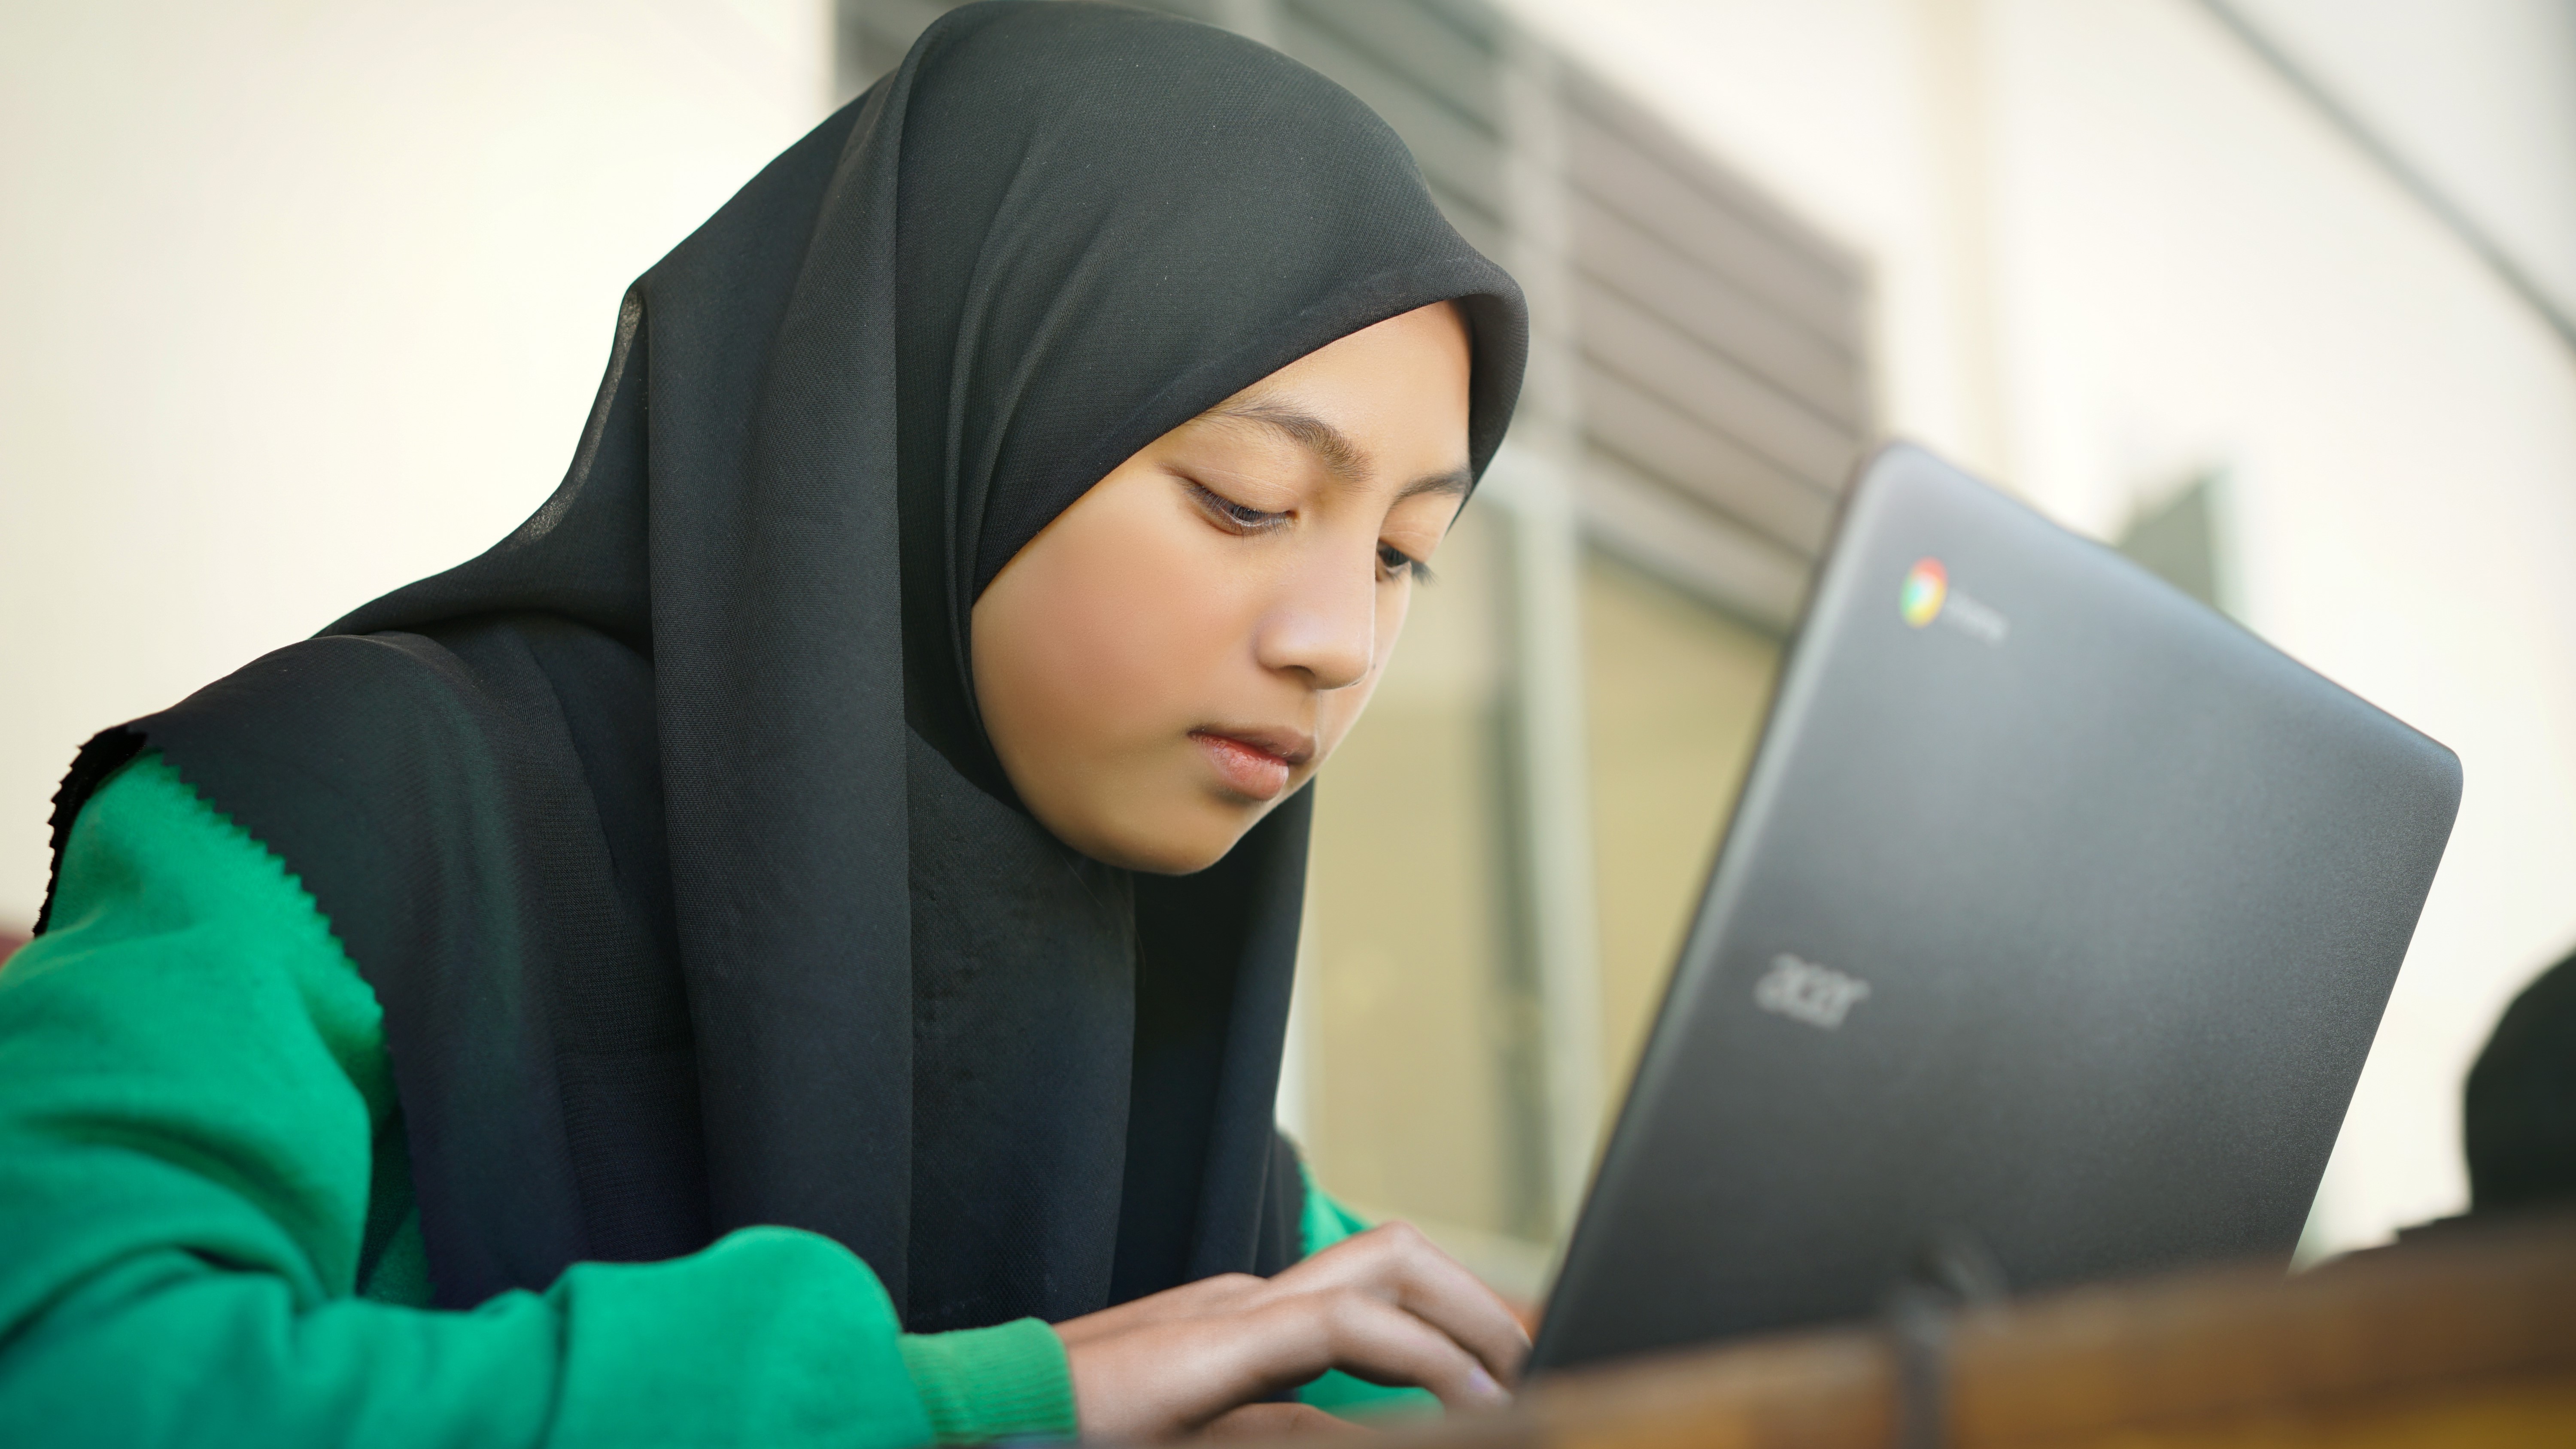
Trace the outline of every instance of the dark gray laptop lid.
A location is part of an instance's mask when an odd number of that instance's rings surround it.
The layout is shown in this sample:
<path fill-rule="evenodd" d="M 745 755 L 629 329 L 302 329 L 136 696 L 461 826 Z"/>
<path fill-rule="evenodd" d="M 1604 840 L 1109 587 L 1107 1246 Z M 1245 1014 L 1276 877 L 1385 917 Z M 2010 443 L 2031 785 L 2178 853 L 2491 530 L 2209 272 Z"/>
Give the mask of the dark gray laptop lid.
<path fill-rule="evenodd" d="M 1918 449 L 1896 446 L 1869 463 L 1847 502 L 1711 880 L 1552 1297 L 1534 1362 L 1541 1367 L 1873 1313 L 1928 1244 L 1971 1241 L 2021 1290 L 2293 1248 L 2447 839 L 2461 788 L 2454 755 L 2103 547 L 2073 535 Z"/>

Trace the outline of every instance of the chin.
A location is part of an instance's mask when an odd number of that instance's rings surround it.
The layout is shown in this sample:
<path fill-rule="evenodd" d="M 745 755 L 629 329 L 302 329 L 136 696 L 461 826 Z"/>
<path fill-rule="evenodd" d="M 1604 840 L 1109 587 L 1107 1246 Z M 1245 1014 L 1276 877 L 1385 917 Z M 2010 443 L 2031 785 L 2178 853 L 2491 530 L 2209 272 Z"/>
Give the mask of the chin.
<path fill-rule="evenodd" d="M 1110 823 L 1089 840 L 1069 841 L 1085 854 L 1104 863 L 1142 873 L 1173 876 L 1191 875 L 1217 864 L 1268 810 L 1196 801 L 1149 820 L 1129 819 Z"/>

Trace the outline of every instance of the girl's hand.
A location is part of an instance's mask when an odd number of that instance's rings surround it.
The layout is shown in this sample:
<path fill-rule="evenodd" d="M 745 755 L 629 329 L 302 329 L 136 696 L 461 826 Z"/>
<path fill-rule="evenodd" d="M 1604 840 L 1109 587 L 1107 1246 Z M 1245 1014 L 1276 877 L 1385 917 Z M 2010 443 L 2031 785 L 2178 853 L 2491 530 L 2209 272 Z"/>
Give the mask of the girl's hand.
<path fill-rule="evenodd" d="M 1337 1368 L 1374 1383 L 1424 1387 L 1454 1411 L 1506 1404 L 1530 1341 L 1503 1301 L 1406 1223 L 1388 1223 L 1345 1240 L 1269 1279 L 1233 1274 L 1201 1281 L 1056 1325 L 1067 1351 L 1081 1432 L 1086 1439 L 1154 1440 L 1200 1430 L 1269 1432 L 1339 1426 L 1340 1421 L 1300 1405 L 1257 1402 Z"/>

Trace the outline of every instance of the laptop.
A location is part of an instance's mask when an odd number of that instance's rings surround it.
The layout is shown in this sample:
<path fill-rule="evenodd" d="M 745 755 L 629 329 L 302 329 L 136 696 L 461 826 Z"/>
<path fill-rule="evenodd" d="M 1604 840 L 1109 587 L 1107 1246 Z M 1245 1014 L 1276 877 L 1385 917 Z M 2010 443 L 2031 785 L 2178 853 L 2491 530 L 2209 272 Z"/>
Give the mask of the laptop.
<path fill-rule="evenodd" d="M 1539 1372 L 1736 1335 L 1872 1316 L 1930 1255 L 1967 1253 L 2016 1293 L 2221 1259 L 2289 1259 L 2451 830 L 2462 784 L 2455 755 L 2103 546 L 2076 536 L 1918 448 L 1898 445 L 1862 466 L 1786 660 L 1763 736 L 1626 1102 L 1567 1250 L 1530 1362 Z"/>

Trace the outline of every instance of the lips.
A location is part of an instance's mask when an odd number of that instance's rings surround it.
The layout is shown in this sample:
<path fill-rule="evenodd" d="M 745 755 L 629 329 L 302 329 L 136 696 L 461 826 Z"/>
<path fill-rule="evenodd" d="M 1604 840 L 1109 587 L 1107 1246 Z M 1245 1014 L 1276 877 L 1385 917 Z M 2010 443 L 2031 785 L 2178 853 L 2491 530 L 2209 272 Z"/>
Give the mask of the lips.
<path fill-rule="evenodd" d="M 1275 799 L 1286 790 L 1295 769 L 1314 756 L 1313 740 L 1300 733 L 1259 728 L 1211 727 L 1192 731 L 1191 736 L 1223 782 L 1233 792 L 1259 803 Z"/>

